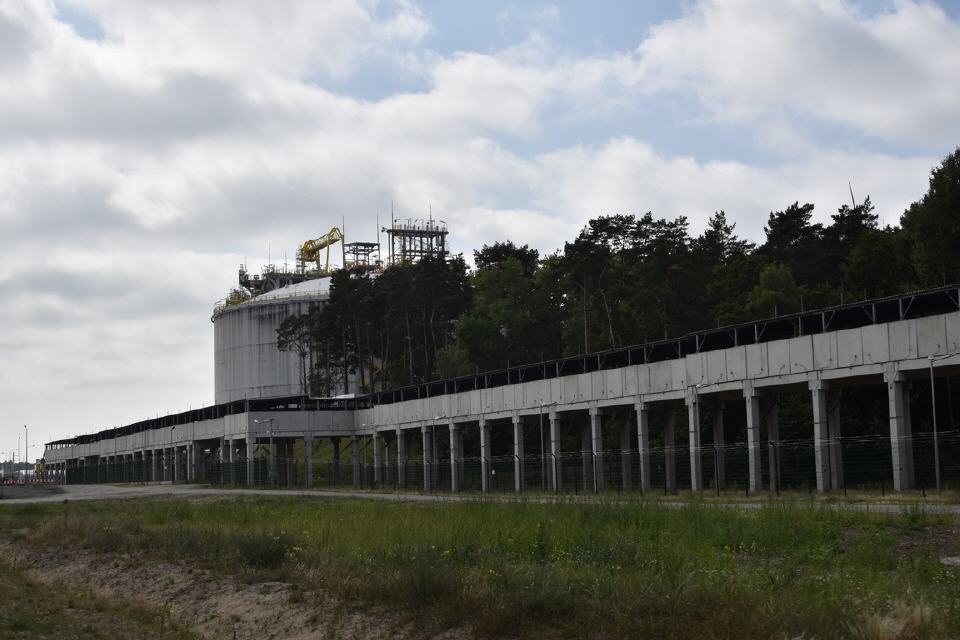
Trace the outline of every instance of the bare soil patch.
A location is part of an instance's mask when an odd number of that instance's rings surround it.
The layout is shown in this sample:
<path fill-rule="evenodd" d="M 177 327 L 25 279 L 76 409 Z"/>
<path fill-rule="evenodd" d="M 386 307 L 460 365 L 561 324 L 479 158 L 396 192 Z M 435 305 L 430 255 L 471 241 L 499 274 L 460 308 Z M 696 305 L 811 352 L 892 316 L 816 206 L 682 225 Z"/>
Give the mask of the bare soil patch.
<path fill-rule="evenodd" d="M 960 555 L 960 526 L 936 524 L 919 527 L 902 536 L 896 547 L 896 552 L 899 557 L 922 557 L 936 559 L 947 556 L 955 556 Z"/>
<path fill-rule="evenodd" d="M 354 607 L 322 592 L 300 590 L 294 585 L 281 582 L 246 582 L 234 575 L 195 568 L 185 564 L 152 561 L 126 554 L 101 554 L 71 549 L 37 550 L 23 543 L 0 542 L 0 556 L 33 579 L 48 584 L 82 585 L 100 596 L 120 598 L 162 611 L 175 623 L 204 638 L 239 640 L 338 638 L 361 640 L 382 638 L 456 640 L 472 637 L 465 629 L 452 629 L 435 635 L 418 629 L 408 620 L 384 609 Z"/>

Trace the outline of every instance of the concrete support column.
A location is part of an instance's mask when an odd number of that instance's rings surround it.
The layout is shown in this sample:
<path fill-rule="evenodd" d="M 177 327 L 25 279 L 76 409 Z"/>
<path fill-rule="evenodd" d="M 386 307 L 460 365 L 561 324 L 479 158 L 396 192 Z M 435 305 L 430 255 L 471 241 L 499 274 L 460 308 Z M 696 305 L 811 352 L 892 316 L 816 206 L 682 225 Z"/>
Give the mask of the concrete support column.
<path fill-rule="evenodd" d="M 906 395 L 902 374 L 891 367 L 884 374 L 888 395 L 889 421 L 894 491 L 903 491 L 912 488 L 913 483 L 912 454 L 911 438 L 909 418 L 909 399 Z"/>
<path fill-rule="evenodd" d="M 332 452 L 332 481 L 334 485 L 339 485 L 340 481 L 340 438 L 331 438 Z"/>
<path fill-rule="evenodd" d="M 621 428 L 620 449 L 621 473 L 621 487 L 623 491 L 629 491 L 631 487 L 632 474 L 631 455 L 632 430 L 629 419 L 623 423 Z"/>
<path fill-rule="evenodd" d="M 691 491 L 701 491 L 703 487 L 700 422 L 700 404 L 698 394 L 694 392 L 689 394 L 686 400 L 688 412 L 688 425 L 691 487 Z"/>
<path fill-rule="evenodd" d="M 450 489 L 452 493 L 457 493 L 460 489 L 460 482 L 459 473 L 461 464 L 459 456 L 458 458 L 459 445 L 462 441 L 462 437 L 459 427 L 452 421 L 448 424 L 449 442 L 451 485 Z"/>
<path fill-rule="evenodd" d="M 559 491 L 562 485 L 561 476 L 561 461 L 560 422 L 555 410 L 550 410 L 549 415 L 550 448 L 551 456 L 550 488 L 554 491 Z"/>
<path fill-rule="evenodd" d="M 584 491 L 586 491 L 593 486 L 593 475 L 592 466 L 593 457 L 591 443 L 591 434 L 589 425 L 583 425 L 580 427 L 581 443 L 581 448 L 580 452 L 581 458 L 581 480 Z"/>
<path fill-rule="evenodd" d="M 746 417 L 749 489 L 751 493 L 759 492 L 762 488 L 760 446 L 760 427 L 761 417 L 759 396 L 753 386 L 745 386 L 744 391 L 746 406 Z"/>
<path fill-rule="evenodd" d="M 314 443 L 312 435 L 306 435 L 303 439 L 304 444 L 305 462 L 305 474 L 306 472 L 305 485 L 308 487 L 313 486 L 314 479 L 313 464 L 313 453 Z"/>
<path fill-rule="evenodd" d="M 603 444 L 602 435 L 602 417 L 599 409 L 594 407 L 590 411 L 590 429 L 591 453 L 593 460 L 593 486 L 596 493 L 602 492 L 604 488 Z"/>
<path fill-rule="evenodd" d="M 637 433 L 639 464 L 639 478 L 641 493 L 646 494 L 650 489 L 650 457 L 649 434 L 649 422 L 650 412 L 648 403 L 639 402 L 634 406 L 637 417 Z"/>
<path fill-rule="evenodd" d="M 237 453 L 237 441 L 231 437 L 226 440 L 226 462 L 227 466 L 225 479 L 228 484 L 236 484 L 236 466 L 238 458 Z"/>
<path fill-rule="evenodd" d="M 203 447 L 202 443 L 194 442 L 192 449 L 193 456 L 191 460 L 191 464 L 193 471 L 193 478 L 194 482 L 199 482 L 205 480 L 203 462 Z"/>
<path fill-rule="evenodd" d="M 392 483 L 396 481 L 396 474 L 394 473 L 393 466 L 396 459 L 395 451 L 395 447 L 390 438 L 385 435 L 384 438 L 384 475 L 385 483 Z"/>
<path fill-rule="evenodd" d="M 839 490 L 843 488 L 844 482 L 840 420 L 840 401 L 841 395 L 839 389 L 835 392 L 828 394 L 828 402 L 830 406 L 828 417 L 828 429 L 830 444 L 830 472 L 831 486 L 833 490 Z"/>
<path fill-rule="evenodd" d="M 405 487 L 406 477 L 406 450 L 403 430 L 397 426 L 396 433 L 397 463 L 397 470 L 398 486 L 401 488 Z"/>
<path fill-rule="evenodd" d="M 232 443 L 230 439 L 225 436 L 220 438 L 219 447 L 219 471 L 216 480 L 222 484 L 230 483 L 230 476 L 232 456 Z"/>
<path fill-rule="evenodd" d="M 376 488 L 382 488 L 382 453 L 381 449 L 383 445 L 383 438 L 375 430 L 372 437 L 374 473 L 373 474 L 373 483 Z M 311 467 L 310 458 L 308 458 L 308 469 Z"/>
<path fill-rule="evenodd" d="M 153 449 L 151 453 L 151 461 L 152 465 L 151 478 L 151 482 L 159 482 L 163 479 L 161 474 L 162 466 L 161 468 L 160 449 Z"/>
<path fill-rule="evenodd" d="M 515 492 L 519 493 L 523 491 L 525 487 L 524 478 L 524 433 L 522 420 L 519 415 L 514 414 L 512 418 L 513 428 L 513 442 L 514 464 L 514 478 Z"/>
<path fill-rule="evenodd" d="M 675 457 L 676 453 L 675 444 L 675 425 L 676 419 L 675 412 L 671 406 L 667 415 L 664 427 L 664 453 L 665 485 L 668 492 L 676 491 L 677 485 Z"/>
<path fill-rule="evenodd" d="M 825 384 L 819 380 L 809 382 L 809 388 L 812 396 L 813 416 L 816 489 L 819 493 L 831 489 L 829 456 L 830 458 L 829 440 L 827 390 Z"/>
<path fill-rule="evenodd" d="M 490 428 L 482 417 L 479 422 L 480 445 L 481 453 L 481 472 L 482 478 L 481 487 L 484 494 L 490 491 L 491 452 L 490 439 Z"/>
<path fill-rule="evenodd" d="M 716 405 L 713 417 L 713 440 L 715 460 L 715 482 L 717 487 L 721 489 L 725 489 L 725 444 L 724 421 L 724 404 L 720 402 Z"/>
<path fill-rule="evenodd" d="M 358 436 L 354 435 L 351 439 L 352 453 L 352 463 L 353 471 L 352 476 L 353 484 L 356 488 L 362 485 L 362 470 L 360 456 L 360 445 Z"/>
<path fill-rule="evenodd" d="M 141 461 L 142 475 L 141 482 L 150 482 L 152 479 L 152 470 L 151 466 L 152 462 L 151 457 L 148 455 L 149 451 L 145 449 L 141 452 Z"/>
<path fill-rule="evenodd" d="M 255 461 L 254 456 L 256 448 L 256 444 L 255 439 L 252 435 L 248 434 L 245 441 L 245 454 L 247 474 L 247 484 L 252 485 L 256 484 L 255 471 Z"/>
<path fill-rule="evenodd" d="M 777 490 L 780 486 L 779 447 L 779 423 L 778 400 L 774 399 L 765 414 L 765 421 L 767 433 L 768 445 L 768 474 L 771 490 Z"/>
<path fill-rule="evenodd" d="M 433 489 L 433 485 L 432 481 L 433 477 L 432 437 L 432 426 L 424 425 L 421 428 L 423 476 L 423 488 L 427 493 Z"/>
<path fill-rule="evenodd" d="M 462 429 L 458 426 L 457 431 L 455 455 L 458 461 L 457 468 L 457 475 L 458 487 L 462 488 L 464 484 L 465 472 L 463 461 L 465 457 L 463 435 Z"/>
<path fill-rule="evenodd" d="M 177 483 L 180 479 L 179 475 L 181 471 L 181 465 L 179 459 L 179 447 L 175 445 L 171 447 L 171 473 L 172 475 L 171 480 L 173 484 Z"/>
<path fill-rule="evenodd" d="M 287 485 L 291 487 L 296 485 L 296 479 L 295 438 L 290 438 L 285 440 L 284 447 L 284 456 L 285 460 Z"/>

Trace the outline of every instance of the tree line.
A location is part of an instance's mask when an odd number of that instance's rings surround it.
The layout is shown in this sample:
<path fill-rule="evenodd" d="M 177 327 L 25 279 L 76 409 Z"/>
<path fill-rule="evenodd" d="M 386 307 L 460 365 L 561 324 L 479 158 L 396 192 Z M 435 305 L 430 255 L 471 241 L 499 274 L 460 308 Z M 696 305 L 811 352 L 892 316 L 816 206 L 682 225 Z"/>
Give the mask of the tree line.
<path fill-rule="evenodd" d="M 416 263 L 390 266 L 377 276 L 342 269 L 332 276 L 329 303 L 314 306 L 307 314 L 288 318 L 278 331 L 279 347 L 302 355 L 304 389 L 320 396 L 350 391 L 349 379 L 362 381 L 362 391 L 372 391 L 678 336 L 695 330 L 935 286 L 960 281 L 960 147 L 931 171 L 928 192 L 904 211 L 897 226 L 880 226 L 872 200 L 841 205 L 826 224 L 813 223 L 814 205 L 796 202 L 768 215 L 762 245 L 740 238 L 723 210 L 712 214 L 703 232 L 692 237 L 687 218 L 663 219 L 651 213 L 602 215 L 592 219 L 563 249 L 542 257 L 537 250 L 505 240 L 475 250 L 473 270 L 461 257 L 424 259 Z"/>

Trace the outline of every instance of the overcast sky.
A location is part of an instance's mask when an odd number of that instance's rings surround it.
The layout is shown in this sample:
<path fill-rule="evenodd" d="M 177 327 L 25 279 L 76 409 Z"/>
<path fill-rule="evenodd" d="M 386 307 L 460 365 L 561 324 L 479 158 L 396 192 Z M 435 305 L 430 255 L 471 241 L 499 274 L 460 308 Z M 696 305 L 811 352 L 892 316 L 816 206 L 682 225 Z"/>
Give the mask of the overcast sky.
<path fill-rule="evenodd" d="M 906 205 L 924 193 L 930 168 L 960 143 L 960 10 L 956 3 L 729 0 L 710 2 L 433 2 L 358 0 L 246 1 L 0 0 L 0 453 L 6 459 L 27 424 L 34 444 L 213 402 L 212 304 L 235 285 L 237 266 L 245 260 L 255 273 L 268 257 L 292 259 L 298 243 L 344 220 L 350 240 L 375 240 L 376 215 L 386 220 L 393 200 L 398 217 L 422 217 L 430 210 L 450 225 L 452 247 L 467 254 L 483 244 L 508 238 L 550 253 L 595 215 L 652 211 L 661 217 L 687 216 L 695 233 L 714 210 L 724 209 L 742 235 L 759 241 L 767 214 L 796 200 L 813 202 L 822 221 L 849 199 L 848 181 L 858 199 L 870 194 L 884 222 L 895 224 Z"/>

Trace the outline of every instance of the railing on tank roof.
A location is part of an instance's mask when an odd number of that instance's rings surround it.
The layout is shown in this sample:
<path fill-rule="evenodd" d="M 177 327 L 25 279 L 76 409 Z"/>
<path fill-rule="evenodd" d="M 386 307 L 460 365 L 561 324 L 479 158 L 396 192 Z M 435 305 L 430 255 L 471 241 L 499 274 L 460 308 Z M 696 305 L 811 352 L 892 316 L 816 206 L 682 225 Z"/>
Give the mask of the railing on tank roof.
<path fill-rule="evenodd" d="M 229 298 L 225 298 L 220 300 L 215 303 L 212 315 L 211 320 L 226 310 L 246 306 L 255 306 L 257 303 L 264 304 L 276 301 L 283 301 L 300 298 L 315 297 L 325 295 L 329 295 L 329 288 L 327 289 L 299 292 L 263 298 L 266 294 L 238 302 L 229 302 Z"/>

